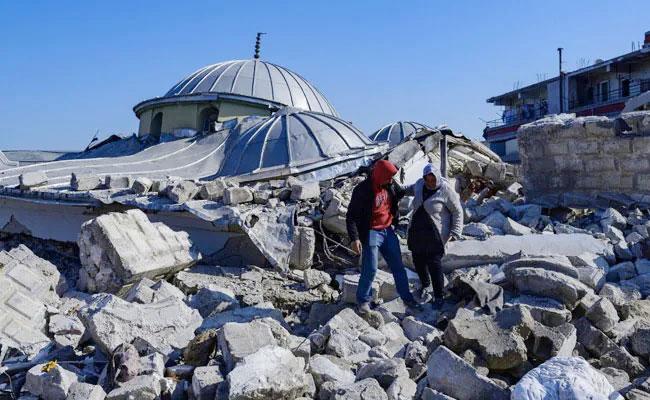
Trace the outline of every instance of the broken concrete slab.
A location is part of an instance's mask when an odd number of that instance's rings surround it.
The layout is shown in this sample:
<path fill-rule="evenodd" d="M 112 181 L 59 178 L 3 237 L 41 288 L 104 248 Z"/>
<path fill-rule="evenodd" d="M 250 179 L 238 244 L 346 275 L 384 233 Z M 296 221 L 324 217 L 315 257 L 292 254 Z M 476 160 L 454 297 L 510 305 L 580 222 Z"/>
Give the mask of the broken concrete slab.
<path fill-rule="evenodd" d="M 79 380 L 76 374 L 63 368 L 59 365 L 55 365 L 51 368 L 46 364 L 38 364 L 33 367 L 27 372 L 25 385 L 23 389 L 41 398 L 55 400 L 65 400 L 72 384 Z"/>
<path fill-rule="evenodd" d="M 459 309 L 454 319 L 450 321 L 444 333 L 444 342 L 447 347 L 457 352 L 461 352 L 470 349 L 477 351 L 487 362 L 488 368 L 496 370 L 506 370 L 517 367 L 527 359 L 527 350 L 525 342 L 533 328 L 535 323 L 527 308 L 520 306 L 505 309 L 494 315 L 482 315 L 468 309 Z"/>
<path fill-rule="evenodd" d="M 126 382 L 122 383 L 119 387 L 114 389 L 107 394 L 106 400 L 129 400 L 133 399 L 144 400 L 155 400 L 159 398 L 161 391 L 160 377 L 153 375 L 140 375 L 142 376 L 137 376 Z"/>
<path fill-rule="evenodd" d="M 623 399 L 615 391 L 607 379 L 582 358 L 576 357 L 555 357 L 529 372 L 512 388 L 512 399 L 535 400 L 542 398 L 550 400 L 557 400 L 571 398 L 612 399 Z"/>
<path fill-rule="evenodd" d="M 226 323 L 218 332 L 218 346 L 223 356 L 227 371 L 232 370 L 236 364 L 247 356 L 256 352 L 263 347 L 271 345 L 279 345 L 268 325 L 259 322 L 259 320 L 255 320 L 247 323 Z"/>
<path fill-rule="evenodd" d="M 55 266 L 47 261 L 40 258 L 23 244 L 11 250 L 0 252 L 0 308 L 0 344 L 21 350 L 31 356 L 36 354 L 50 344 L 50 339 L 45 335 L 46 321 L 46 308 L 57 306 L 59 301 L 57 293 L 62 293 L 65 289 L 65 284 Z"/>
<path fill-rule="evenodd" d="M 489 264 L 502 264 L 521 252 L 531 257 L 541 257 L 558 255 L 567 257 L 588 254 L 601 255 L 613 261 L 614 255 L 612 247 L 606 242 L 585 234 L 557 234 L 553 235 L 494 236 L 482 241 L 469 240 L 450 242 L 443 258 L 443 267 L 446 272 L 459 268 Z"/>
<path fill-rule="evenodd" d="M 271 318 L 283 324 L 286 324 L 282 315 L 282 311 L 275 308 L 271 302 L 264 302 L 253 306 L 235 309 L 211 315 L 203 321 L 203 323 L 198 330 L 200 332 L 210 329 L 218 329 L 230 322 L 245 323 L 258 319 L 265 318 Z"/>
<path fill-rule="evenodd" d="M 328 285 L 332 280 L 330 275 L 326 272 L 312 269 L 307 269 L 309 270 L 304 271 L 304 281 L 305 285 L 308 289 L 312 289 L 317 287 L 321 285 Z"/>
<path fill-rule="evenodd" d="M 229 400 L 277 400 L 300 397 L 312 391 L 313 380 L 304 371 L 305 361 L 301 358 L 295 357 L 289 350 L 276 346 L 266 346 L 256 352 L 245 357 L 228 375 L 229 391 Z"/>
<path fill-rule="evenodd" d="M 542 362 L 556 356 L 563 357 L 571 357 L 577 341 L 576 328 L 572 325 L 568 323 L 555 327 L 548 327 L 540 323 L 536 322 L 533 327 L 530 337 L 527 343 L 530 355 L 535 362 Z"/>
<path fill-rule="evenodd" d="M 561 302 L 570 309 L 574 308 L 577 302 L 592 290 L 579 281 L 564 274 L 558 272 L 534 268 L 522 267 L 512 271 L 510 280 L 518 291 L 522 293 L 536 296 L 549 297 Z"/>
<path fill-rule="evenodd" d="M 88 332 L 105 353 L 109 354 L 119 345 L 123 343 L 131 343 L 137 339 L 143 339 L 154 349 L 167 357 L 175 350 L 184 348 L 194 336 L 194 331 L 202 324 L 202 319 L 198 311 L 191 309 L 182 301 L 174 297 L 169 297 L 156 303 L 144 304 L 129 303 L 115 296 L 108 294 L 94 295 L 92 302 L 85 308 L 81 310 L 81 317 Z"/>
<path fill-rule="evenodd" d="M 143 277 L 152 278 L 189 267 L 202 257 L 185 232 L 175 232 L 162 223 L 151 223 L 142 211 L 135 209 L 120 213 L 111 213 L 102 215 L 83 224 L 78 242 L 82 267 L 78 287 L 89 292 L 117 292 L 126 284 L 133 283 Z"/>
<path fill-rule="evenodd" d="M 570 321 L 572 316 L 571 311 L 566 308 L 562 303 L 550 298 L 525 295 L 522 295 L 510 300 L 510 304 L 514 305 L 518 304 L 528 308 L 533 319 L 545 325 L 552 327 L 558 326 Z"/>
<path fill-rule="evenodd" d="M 619 317 L 613 304 L 606 298 L 601 298 L 587 311 L 586 316 L 595 327 L 606 333 L 613 329 L 619 321 Z"/>
<path fill-rule="evenodd" d="M 83 335 L 85 332 L 85 328 L 82 322 L 74 315 L 55 314 L 50 316 L 48 327 L 49 333 L 54 336 L 54 340 L 59 347 L 72 346 L 72 348 L 76 348 L 82 339 Z"/>
<path fill-rule="evenodd" d="M 427 362 L 427 378 L 429 387 L 459 400 L 466 400 L 478 398 L 500 400 L 508 400 L 510 397 L 508 391 L 500 387 L 490 379 L 481 375 L 469 364 L 450 350 L 444 346 L 439 346 L 431 355 Z"/>
<path fill-rule="evenodd" d="M 329 355 L 313 355 L 309 361 L 309 371 L 314 378 L 317 388 L 320 388 L 323 383 L 328 382 L 337 382 L 338 384 L 345 385 L 353 383 L 355 380 L 355 376 L 352 370 L 352 366 L 343 359 Z"/>
<path fill-rule="evenodd" d="M 236 298 L 235 294 L 232 290 L 214 285 L 209 285 L 206 287 L 200 288 L 197 293 L 190 296 L 187 302 L 188 305 L 193 308 L 198 310 L 202 317 L 206 318 L 213 314 L 217 314 L 229 310 L 239 308 L 239 303 Z"/>
<path fill-rule="evenodd" d="M 346 399 L 353 400 L 362 400 L 366 399 L 379 400 L 388 400 L 387 394 L 375 379 L 369 378 L 364 380 L 348 384 L 343 384 L 335 381 L 325 382 L 321 387 L 319 394 L 319 398 L 322 400 L 342 400 Z"/>
<path fill-rule="evenodd" d="M 571 322 L 576 327 L 578 342 L 584 346 L 589 351 L 598 357 L 599 357 L 617 348 L 617 345 L 601 331 L 591 325 L 589 321 L 584 317 L 583 317 Z"/>
<path fill-rule="evenodd" d="M 181 290 L 164 280 L 162 280 L 155 282 L 147 278 L 143 278 L 129 289 L 129 291 L 124 295 L 124 299 L 129 302 L 134 302 L 142 304 L 148 304 L 163 300 L 169 297 L 174 297 L 180 300 L 185 300 L 185 295 Z"/>
<path fill-rule="evenodd" d="M 393 382 L 400 377 L 408 377 L 409 375 L 403 359 L 397 358 L 391 359 L 384 359 L 372 361 L 369 363 L 362 365 L 357 372 L 356 376 L 356 380 L 359 381 L 369 378 L 373 378 L 377 380 L 381 386 L 385 389 L 392 385 Z"/>
<path fill-rule="evenodd" d="M 213 366 L 203 366 L 195 368 L 193 373 L 191 386 L 193 398 L 196 400 L 215 400 L 219 385 L 225 380 L 219 369 L 218 365 Z"/>
<path fill-rule="evenodd" d="M 105 392 L 101 386 L 87 383 L 75 382 L 70 386 L 66 400 L 104 400 L 106 396 Z"/>

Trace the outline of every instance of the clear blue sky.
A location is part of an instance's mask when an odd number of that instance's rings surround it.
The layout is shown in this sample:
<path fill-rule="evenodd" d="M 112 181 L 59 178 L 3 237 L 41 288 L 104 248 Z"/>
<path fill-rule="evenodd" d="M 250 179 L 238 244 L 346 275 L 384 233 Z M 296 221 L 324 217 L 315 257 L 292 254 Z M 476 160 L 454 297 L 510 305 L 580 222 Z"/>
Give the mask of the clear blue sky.
<path fill-rule="evenodd" d="M 142 100 L 163 94 L 182 77 L 207 64 L 252 56 L 255 32 L 269 32 L 263 41 L 262 58 L 296 71 L 317 86 L 343 116 L 368 134 L 384 124 L 397 120 L 413 120 L 435 125 L 444 123 L 478 139 L 484 125 L 479 118 L 496 119 L 498 110 L 484 101 L 488 97 L 511 90 L 517 80 L 523 85 L 536 82 L 538 73 L 550 77 L 557 73 L 557 46 L 565 47 L 565 70 L 575 69 L 579 59 L 609 58 L 630 51 L 632 41 L 642 41 L 644 32 L 650 29 L 650 1 L 440 1 L 174 1 L 0 1 L 0 149 L 49 149 L 72 150 L 83 148 L 98 128 L 104 134 L 137 132 L 137 121 L 131 107 Z"/>

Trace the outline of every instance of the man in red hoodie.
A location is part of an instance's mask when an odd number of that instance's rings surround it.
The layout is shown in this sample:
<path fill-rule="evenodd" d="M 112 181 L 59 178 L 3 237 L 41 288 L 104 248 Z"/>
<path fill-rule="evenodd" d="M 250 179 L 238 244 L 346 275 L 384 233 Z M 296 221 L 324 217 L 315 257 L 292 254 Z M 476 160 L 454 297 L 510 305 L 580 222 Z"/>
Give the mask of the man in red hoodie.
<path fill-rule="evenodd" d="M 386 160 L 381 160 L 376 162 L 369 177 L 354 188 L 346 217 L 346 223 L 353 250 L 362 256 L 361 276 L 357 290 L 357 305 L 359 313 L 366 313 L 370 311 L 371 287 L 378 268 L 378 256 L 381 252 L 393 275 L 398 293 L 407 306 L 418 307 L 409 289 L 406 271 L 402 262 L 400 246 L 393 225 L 398 222 L 398 202 L 404 195 L 403 189 L 392 179 L 398 170 L 392 163 Z"/>

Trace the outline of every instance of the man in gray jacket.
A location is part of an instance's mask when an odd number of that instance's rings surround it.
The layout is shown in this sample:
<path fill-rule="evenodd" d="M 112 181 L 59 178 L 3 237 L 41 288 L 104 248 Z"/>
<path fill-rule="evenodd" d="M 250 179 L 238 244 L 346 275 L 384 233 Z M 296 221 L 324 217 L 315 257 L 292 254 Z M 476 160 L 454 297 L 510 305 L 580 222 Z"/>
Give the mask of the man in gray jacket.
<path fill-rule="evenodd" d="M 439 169 L 432 164 L 427 164 L 423 170 L 423 177 L 414 184 L 405 189 L 407 193 L 414 196 L 412 207 L 413 211 L 408 232 L 408 246 L 412 253 L 414 265 L 419 276 L 422 288 L 422 300 L 427 302 L 432 300 L 431 289 L 432 284 L 435 298 L 434 306 L 441 306 L 443 301 L 444 276 L 442 270 L 441 262 L 447 241 L 458 239 L 462 237 L 463 222 L 463 211 L 459 196 L 446 178 L 442 177 Z"/>

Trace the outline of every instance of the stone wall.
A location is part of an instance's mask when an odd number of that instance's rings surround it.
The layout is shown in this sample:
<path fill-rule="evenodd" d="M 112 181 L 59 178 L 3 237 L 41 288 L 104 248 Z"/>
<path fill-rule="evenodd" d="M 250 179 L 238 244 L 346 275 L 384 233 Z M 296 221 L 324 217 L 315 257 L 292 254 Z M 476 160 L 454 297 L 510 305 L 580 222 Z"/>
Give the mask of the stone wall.
<path fill-rule="evenodd" d="M 553 115 L 523 126 L 519 130 L 519 148 L 524 179 L 524 188 L 529 199 L 561 203 L 570 197 L 576 199 L 581 197 L 617 194 L 638 196 L 650 194 L 650 111 L 623 114 L 620 118 L 613 119 L 598 116 L 580 117 L 576 118 L 574 114 Z"/>

